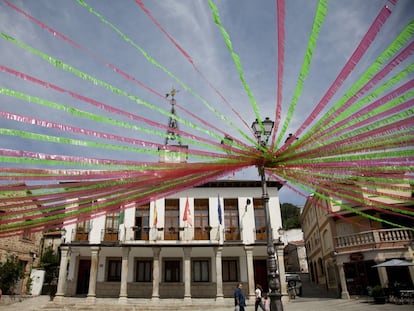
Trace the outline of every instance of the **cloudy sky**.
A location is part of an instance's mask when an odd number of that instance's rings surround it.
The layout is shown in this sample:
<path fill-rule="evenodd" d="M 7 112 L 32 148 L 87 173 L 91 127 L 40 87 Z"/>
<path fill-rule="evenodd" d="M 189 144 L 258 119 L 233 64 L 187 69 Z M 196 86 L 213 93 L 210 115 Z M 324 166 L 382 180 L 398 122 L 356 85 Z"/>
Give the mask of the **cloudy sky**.
<path fill-rule="evenodd" d="M 44 83 L 52 83 L 62 88 L 166 125 L 169 117 L 159 112 L 158 107 L 169 112 L 169 102 L 162 97 L 173 87 L 180 91 L 174 96 L 180 105 L 226 133 L 246 142 L 240 132 L 252 136 L 249 126 L 256 117 L 254 110 L 219 28 L 215 24 L 207 0 L 176 0 L 142 1 L 162 28 L 181 47 L 181 52 L 133 0 L 112 1 L 106 0 L 90 0 L 85 3 L 103 18 L 99 18 L 79 2 L 66 0 L 6 1 L 0 0 L 0 27 L 2 34 L 0 42 L 0 59 L 3 70 L 0 74 L 0 86 L 9 92 L 1 96 L 1 110 L 7 112 L 80 127 L 160 143 L 165 139 L 154 134 L 85 120 L 62 111 L 17 98 L 20 93 L 119 120 L 128 120 L 104 111 L 66 94 L 52 90 Z M 327 17 L 322 26 L 308 76 L 287 133 L 296 131 L 325 93 L 353 52 L 383 6 L 389 4 L 392 14 L 367 52 L 332 100 L 332 104 L 348 89 L 414 16 L 414 0 L 400 0 L 395 7 L 393 1 L 329 0 Z M 277 39 L 276 0 L 215 0 L 223 26 L 229 35 L 233 50 L 240 58 L 243 76 L 253 95 L 261 116 L 274 118 L 276 105 L 277 65 Z M 283 83 L 282 120 L 283 124 L 295 88 L 312 28 L 317 0 L 287 0 L 286 5 L 286 35 Z M 0 148 L 61 154 L 144 161 L 158 161 L 153 155 L 61 144 L 54 144 L 2 133 L 0 137 Z M 62 69 L 30 52 L 31 47 L 76 69 L 151 104 L 149 108 L 99 85 L 92 80 Z M 63 135 L 55 130 L 0 118 L 0 128 L 52 135 Z M 304 199 L 283 188 L 280 201 L 304 204 Z M 31 82 L 24 78 L 5 72 L 4 67 L 41 80 L 43 85 Z M 238 178 L 249 179 L 258 177 L 254 169 L 236 173 Z M 211 139 L 207 132 L 198 133 L 193 126 L 181 124 L 180 129 Z M 201 123 L 177 109 L 178 116 L 197 124 Z M 134 82 L 115 72 L 114 67 L 135 78 Z M 65 132 L 65 137 L 79 137 L 72 133 Z M 210 111 L 206 106 L 215 107 L 216 113 Z M 13 43 L 11 37 L 26 45 Z M 32 17 L 41 22 L 40 26 L 32 21 Z M 412 56 L 402 66 L 414 61 Z M 57 32 L 46 31 L 46 25 Z M 159 96 L 148 89 L 154 90 L 163 96 Z"/>

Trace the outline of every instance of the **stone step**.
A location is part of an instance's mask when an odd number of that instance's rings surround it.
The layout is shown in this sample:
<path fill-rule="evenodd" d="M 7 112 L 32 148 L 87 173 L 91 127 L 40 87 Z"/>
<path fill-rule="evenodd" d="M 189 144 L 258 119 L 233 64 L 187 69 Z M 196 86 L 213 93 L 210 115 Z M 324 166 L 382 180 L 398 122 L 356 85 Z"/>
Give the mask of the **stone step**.
<path fill-rule="evenodd" d="M 98 299 L 95 304 L 91 304 L 85 303 L 83 299 L 75 299 L 69 298 L 60 304 L 51 302 L 35 310 L 38 311 L 99 311 L 164 311 L 172 310 L 205 311 L 210 309 L 215 310 L 231 310 L 233 306 L 233 299 L 226 299 L 222 301 L 217 301 L 210 299 L 202 299 L 189 301 L 185 301 L 178 299 L 161 299 L 158 301 L 153 301 L 146 299 L 130 299 L 126 302 L 121 303 L 116 299 L 107 298 L 104 300 Z"/>

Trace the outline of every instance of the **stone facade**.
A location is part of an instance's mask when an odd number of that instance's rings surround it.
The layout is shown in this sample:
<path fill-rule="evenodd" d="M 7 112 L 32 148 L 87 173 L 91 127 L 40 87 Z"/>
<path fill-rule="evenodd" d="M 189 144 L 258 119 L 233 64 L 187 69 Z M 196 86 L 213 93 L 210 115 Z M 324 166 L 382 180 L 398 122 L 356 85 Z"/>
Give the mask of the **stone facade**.
<path fill-rule="evenodd" d="M 32 267 L 38 265 L 40 258 L 40 248 L 42 240 L 42 233 L 38 232 L 32 232 L 28 230 L 22 230 L 21 232 L 15 233 L 12 236 L 0 238 L 0 261 L 3 262 L 7 260 L 7 256 L 12 255 L 16 255 L 24 270 L 26 277 L 18 283 L 15 289 L 15 294 L 26 294 L 26 284 Z M 28 202 L 27 198 L 20 201 L 13 201 L 14 206 L 13 210 L 20 211 L 23 209 L 19 205 L 19 203 Z M 29 193 L 23 190 L 21 191 L 13 191 L 14 195 L 24 198 Z M 24 188 L 24 184 L 17 184 L 13 186 Z M 8 196 L 7 192 L 3 192 L 2 196 Z M 27 207 L 28 208 L 37 207 L 33 202 L 33 206 Z M 2 213 L 0 205 L 0 219 Z"/>
<path fill-rule="evenodd" d="M 413 286 L 414 278 L 414 266 L 402 268 L 406 271 L 401 271 L 397 273 L 385 268 L 372 268 L 377 264 L 393 258 L 414 261 L 413 247 L 414 235 L 412 229 L 412 220 L 403 217 L 393 216 L 393 221 L 398 223 L 408 228 L 390 227 L 383 223 L 374 221 L 343 208 L 333 202 L 341 202 L 336 198 L 332 201 L 312 195 L 308 198 L 301 215 L 301 221 L 308 260 L 311 281 L 319 286 L 336 293 L 343 298 L 348 298 L 352 295 L 368 295 L 367 288 L 377 285 L 389 288 L 396 278 L 400 278 L 408 286 Z M 412 208 L 412 188 L 407 184 L 400 186 L 400 190 L 396 192 L 400 199 L 391 199 L 385 196 L 376 196 L 374 199 L 381 204 L 395 205 L 395 207 Z M 386 219 L 390 216 L 373 205 L 372 209 L 366 206 L 361 207 L 342 201 L 341 204 L 347 204 L 355 209 L 363 211 L 378 218 Z M 360 192 L 361 197 L 368 196 L 361 187 Z"/>
<path fill-rule="evenodd" d="M 61 247 L 61 262 L 56 302 L 68 296 L 83 295 L 92 303 L 99 297 L 112 297 L 124 302 L 129 298 L 148 298 L 152 299 L 177 298 L 188 300 L 192 298 L 214 298 L 219 300 L 225 297 L 232 297 L 236 284 L 242 281 L 247 298 L 254 299 L 255 284 L 260 283 L 265 289 L 267 285 L 267 252 L 264 210 L 261 197 L 262 192 L 261 183 L 256 181 L 237 181 L 227 180 L 211 182 L 140 206 L 130 203 L 123 212 L 99 216 L 90 220 L 64 226 L 64 243 Z M 282 227 L 278 195 L 279 182 L 268 182 L 271 228 L 271 232 L 277 252 L 277 260 L 282 280 L 284 280 L 283 248 L 277 228 Z M 281 287 L 282 293 L 286 293 L 286 283 L 282 282 Z"/>

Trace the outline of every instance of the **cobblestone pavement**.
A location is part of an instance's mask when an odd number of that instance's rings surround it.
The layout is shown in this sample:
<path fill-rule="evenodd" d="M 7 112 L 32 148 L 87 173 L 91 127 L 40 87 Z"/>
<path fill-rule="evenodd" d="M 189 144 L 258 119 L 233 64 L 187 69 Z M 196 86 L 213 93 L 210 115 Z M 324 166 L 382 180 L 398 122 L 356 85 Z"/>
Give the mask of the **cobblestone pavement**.
<path fill-rule="evenodd" d="M 104 301 L 100 300 L 96 305 L 89 305 L 85 304 L 85 300 L 81 298 L 70 299 L 69 304 L 59 306 L 49 301 L 49 296 L 40 296 L 36 297 L 28 298 L 20 302 L 17 299 L 14 303 L 6 305 L 0 304 L 0 311 L 30 311 L 89 310 L 100 310 L 132 310 L 136 311 L 145 310 L 184 310 L 193 311 L 200 310 L 233 311 L 232 299 L 226 299 L 223 305 L 215 307 L 215 301 L 206 299 L 202 300 L 198 305 L 194 300 L 193 305 L 186 303 L 181 305 L 176 301 L 172 304 L 162 300 L 156 305 L 150 303 L 146 305 L 142 303 L 133 304 L 130 302 L 125 305 L 120 305 L 114 300 L 108 299 Z M 385 304 L 381 305 L 375 304 L 368 298 L 355 298 L 348 300 L 325 298 L 304 298 L 298 297 L 297 299 L 284 303 L 284 311 L 352 311 L 356 310 L 361 311 L 414 311 L 414 305 L 405 305 Z M 245 311 L 254 311 L 254 305 L 248 305 Z"/>

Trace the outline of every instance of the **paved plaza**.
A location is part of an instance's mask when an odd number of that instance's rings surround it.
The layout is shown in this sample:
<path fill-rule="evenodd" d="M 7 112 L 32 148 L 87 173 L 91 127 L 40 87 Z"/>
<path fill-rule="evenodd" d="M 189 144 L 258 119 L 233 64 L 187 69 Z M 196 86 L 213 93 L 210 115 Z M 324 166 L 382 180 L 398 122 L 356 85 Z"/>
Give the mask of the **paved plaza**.
<path fill-rule="evenodd" d="M 177 299 L 173 300 L 161 300 L 155 306 L 152 302 L 144 303 L 132 300 L 127 304 L 118 304 L 115 300 L 109 299 L 98 300 L 96 305 L 85 304 L 85 298 L 69 298 L 67 304 L 61 305 L 57 305 L 49 300 L 49 296 L 40 296 L 29 298 L 6 305 L 0 304 L 0 311 L 64 311 L 75 310 L 79 311 L 88 310 L 106 311 L 115 310 L 121 311 L 168 310 L 182 310 L 195 311 L 202 310 L 233 311 L 232 299 L 225 299 L 224 303 L 217 305 L 215 301 L 206 299 L 198 300 L 194 299 L 191 303 L 187 302 L 181 302 Z M 356 310 L 361 311 L 414 311 L 414 305 L 406 305 L 384 304 L 382 305 L 374 304 L 370 298 L 363 297 L 358 299 L 354 298 L 347 300 L 327 298 L 300 298 L 284 303 L 284 311 L 352 311 Z M 250 304 L 246 307 L 246 311 L 254 311 L 254 305 Z"/>

